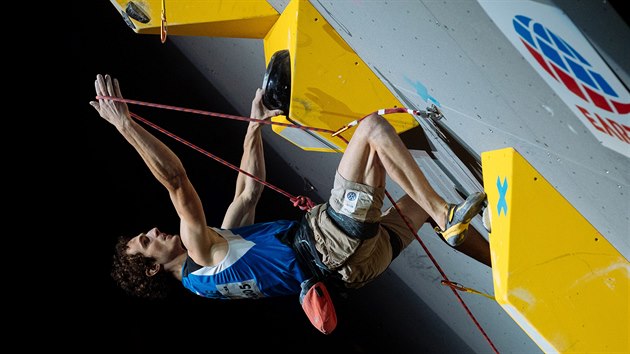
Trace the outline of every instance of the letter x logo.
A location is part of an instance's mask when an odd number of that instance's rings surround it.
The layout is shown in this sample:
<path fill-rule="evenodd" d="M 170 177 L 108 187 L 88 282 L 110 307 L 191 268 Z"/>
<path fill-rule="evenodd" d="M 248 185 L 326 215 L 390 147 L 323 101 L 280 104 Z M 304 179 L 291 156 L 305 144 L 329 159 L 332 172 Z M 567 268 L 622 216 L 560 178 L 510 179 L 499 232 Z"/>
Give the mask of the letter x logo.
<path fill-rule="evenodd" d="M 507 215 L 508 205 L 507 207 L 506 195 L 508 187 L 507 178 L 506 176 L 504 179 L 502 184 L 500 178 L 501 177 L 497 177 L 497 187 L 499 194 L 499 199 L 497 205 L 498 214 L 500 217 L 502 209 L 505 215 Z"/>

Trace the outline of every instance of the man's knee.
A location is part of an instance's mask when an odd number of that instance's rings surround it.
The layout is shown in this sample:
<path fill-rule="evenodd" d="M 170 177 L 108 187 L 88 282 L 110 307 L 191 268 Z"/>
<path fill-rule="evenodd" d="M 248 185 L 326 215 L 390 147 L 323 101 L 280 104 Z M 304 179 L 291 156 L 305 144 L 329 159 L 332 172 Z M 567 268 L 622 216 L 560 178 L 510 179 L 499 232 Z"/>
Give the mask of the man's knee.
<path fill-rule="evenodd" d="M 355 133 L 363 137 L 363 138 L 378 137 L 384 133 L 388 133 L 395 130 L 392 125 L 382 116 L 376 113 L 372 113 L 363 119 L 359 125 Z"/>
<path fill-rule="evenodd" d="M 389 124 L 385 119 L 385 118 L 378 114 L 374 112 L 373 112 L 361 121 L 361 125 L 365 124 L 367 126 L 377 126 L 383 124 Z"/>

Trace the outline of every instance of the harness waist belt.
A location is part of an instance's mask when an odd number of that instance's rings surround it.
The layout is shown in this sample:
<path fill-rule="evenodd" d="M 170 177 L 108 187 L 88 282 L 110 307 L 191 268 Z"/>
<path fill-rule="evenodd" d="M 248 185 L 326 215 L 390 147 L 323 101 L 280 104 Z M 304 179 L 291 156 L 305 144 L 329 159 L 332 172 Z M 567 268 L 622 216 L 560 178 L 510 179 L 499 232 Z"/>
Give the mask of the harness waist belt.
<path fill-rule="evenodd" d="M 307 218 L 303 217 L 299 224 L 293 240 L 292 245 L 297 254 L 300 265 L 303 266 L 303 270 L 308 271 L 315 277 L 321 280 L 333 274 L 333 272 L 322 262 L 319 254 L 315 246 L 314 236 L 313 236 L 312 231 L 308 224 Z"/>

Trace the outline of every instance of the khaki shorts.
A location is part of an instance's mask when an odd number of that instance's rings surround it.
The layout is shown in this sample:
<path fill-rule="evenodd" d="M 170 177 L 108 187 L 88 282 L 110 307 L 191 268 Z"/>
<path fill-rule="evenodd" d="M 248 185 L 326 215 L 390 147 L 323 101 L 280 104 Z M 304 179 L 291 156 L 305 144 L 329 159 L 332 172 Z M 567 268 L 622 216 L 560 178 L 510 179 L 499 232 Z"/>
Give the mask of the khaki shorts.
<path fill-rule="evenodd" d="M 334 185 L 328 203 L 320 204 L 307 213 L 307 220 L 313 232 L 317 250 L 321 254 L 323 263 L 330 269 L 336 271 L 349 288 L 359 288 L 374 279 L 385 271 L 391 262 L 394 251 L 391 243 L 398 244 L 402 250 L 409 245 L 415 237 L 395 208 L 391 206 L 385 213 L 381 212 L 384 195 L 384 188 L 376 188 L 346 180 L 336 172 Z M 350 237 L 331 219 L 326 211 L 327 208 L 332 208 L 338 213 L 362 222 L 373 222 L 380 223 L 375 236 L 364 240 Z M 390 230 L 399 240 L 390 241 Z"/>

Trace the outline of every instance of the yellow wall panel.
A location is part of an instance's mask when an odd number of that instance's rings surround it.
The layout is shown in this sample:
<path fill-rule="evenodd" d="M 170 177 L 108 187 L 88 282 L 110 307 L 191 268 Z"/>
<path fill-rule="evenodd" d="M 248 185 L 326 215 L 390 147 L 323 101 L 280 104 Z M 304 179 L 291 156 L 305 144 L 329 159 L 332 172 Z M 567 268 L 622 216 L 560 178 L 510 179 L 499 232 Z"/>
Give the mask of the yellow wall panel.
<path fill-rule="evenodd" d="M 307 0 L 292 0 L 284 10 L 279 19 L 264 39 L 265 56 L 267 64 L 274 53 L 285 48 L 289 50 L 292 69 L 291 78 L 291 100 L 288 120 L 297 124 L 336 131 L 347 124 L 368 114 L 383 108 L 403 107 L 398 100 L 336 31 Z M 397 113 L 384 116 L 392 123 L 398 134 L 419 125 L 409 113 Z M 315 132 L 320 141 L 324 140 L 342 152 L 347 145 L 344 141 L 327 133 Z M 335 149 L 323 147 L 313 148 L 314 143 L 305 141 L 292 141 L 306 150 L 335 151 Z M 356 127 L 348 130 L 341 134 L 346 140 L 350 139 Z M 274 126 L 274 131 L 281 134 L 289 128 Z"/>
<path fill-rule="evenodd" d="M 514 149 L 507 148 L 482 153 L 483 180 L 491 215 L 492 230 L 490 240 L 495 297 L 500 304 L 545 352 L 629 352 L 629 263 L 567 200 Z"/>
<path fill-rule="evenodd" d="M 141 34 L 160 34 L 163 3 L 165 8 L 168 35 L 183 35 L 240 38 L 263 38 L 279 17 L 279 13 L 265 0 L 198 0 L 194 1 L 158 0 L 143 0 L 139 1 L 119 0 L 110 0 L 123 16 L 133 23 L 134 31 Z M 145 23 L 129 18 L 126 9 L 132 3 L 149 17 L 149 22 Z"/>

